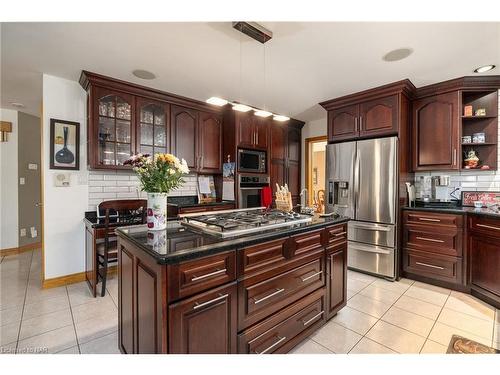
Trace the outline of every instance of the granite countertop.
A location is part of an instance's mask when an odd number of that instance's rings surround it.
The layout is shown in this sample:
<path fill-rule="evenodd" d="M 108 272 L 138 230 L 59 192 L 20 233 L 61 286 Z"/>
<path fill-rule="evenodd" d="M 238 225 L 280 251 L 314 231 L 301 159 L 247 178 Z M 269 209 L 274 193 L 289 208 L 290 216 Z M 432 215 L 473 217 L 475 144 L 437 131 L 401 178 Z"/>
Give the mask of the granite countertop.
<path fill-rule="evenodd" d="M 403 210 L 408 210 L 425 211 L 430 212 L 458 214 L 465 214 L 481 216 L 497 218 L 500 218 L 500 212 L 494 211 L 488 208 L 479 208 L 471 207 L 457 206 L 455 207 L 448 207 L 450 208 L 444 207 L 403 207 Z"/>
<path fill-rule="evenodd" d="M 230 238 L 222 238 L 202 233 L 181 225 L 179 221 L 172 221 L 167 224 L 167 229 L 162 231 L 148 231 L 145 225 L 122 227 L 115 229 L 118 235 L 125 238 L 157 260 L 161 264 L 170 264 L 201 257 L 233 249 L 239 249 L 262 242 L 305 232 L 348 221 L 347 217 L 331 218 L 321 218 L 315 215 L 310 223 L 300 223 L 293 226 L 278 228 L 247 235 Z"/>
<path fill-rule="evenodd" d="M 189 207 L 198 207 L 209 206 L 231 204 L 235 204 L 235 201 L 228 201 L 224 200 L 220 201 L 205 203 L 199 203 L 197 196 L 175 196 L 171 197 L 168 197 L 167 202 L 168 205 L 173 206 L 186 208 Z"/>

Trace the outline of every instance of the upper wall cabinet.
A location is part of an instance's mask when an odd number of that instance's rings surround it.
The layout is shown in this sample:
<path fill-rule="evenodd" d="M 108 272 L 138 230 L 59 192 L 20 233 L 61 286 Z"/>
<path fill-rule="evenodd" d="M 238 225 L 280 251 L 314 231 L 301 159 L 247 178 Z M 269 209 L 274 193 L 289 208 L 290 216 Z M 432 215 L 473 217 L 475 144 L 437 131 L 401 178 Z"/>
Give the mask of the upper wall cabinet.
<path fill-rule="evenodd" d="M 336 142 L 394 135 L 398 135 L 402 132 L 406 132 L 409 125 L 407 117 L 407 103 L 415 88 L 407 79 L 388 85 L 320 103 L 328 112 L 328 142 Z"/>
<path fill-rule="evenodd" d="M 260 118 L 250 113 L 242 113 L 237 116 L 238 137 L 237 141 L 238 147 L 256 149 L 267 149 L 268 145 L 269 129 L 269 120 L 264 118 Z"/>
<path fill-rule="evenodd" d="M 459 168 L 459 157 L 458 152 L 460 148 L 459 137 L 459 122 L 458 113 L 459 93 L 458 91 L 449 93 L 437 95 L 415 100 L 413 104 L 413 166 L 415 171 L 424 170 L 451 170 Z"/>
<path fill-rule="evenodd" d="M 203 173 L 220 173 L 222 169 L 221 147 L 222 143 L 222 119 L 220 109 L 201 102 L 150 88 L 83 71 L 79 81 L 88 94 L 88 154 L 89 169 L 132 169 L 122 164 L 132 155 L 139 152 L 150 154 L 170 152 L 185 159 L 192 171 Z"/>

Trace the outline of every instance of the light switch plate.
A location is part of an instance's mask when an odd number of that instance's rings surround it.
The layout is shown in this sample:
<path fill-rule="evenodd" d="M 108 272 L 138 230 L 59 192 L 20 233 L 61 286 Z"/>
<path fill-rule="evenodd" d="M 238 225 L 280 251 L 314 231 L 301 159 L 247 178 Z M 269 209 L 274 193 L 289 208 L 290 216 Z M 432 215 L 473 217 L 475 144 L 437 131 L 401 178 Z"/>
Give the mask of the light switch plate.
<path fill-rule="evenodd" d="M 26 230 L 25 228 L 21 228 L 20 231 L 20 235 L 21 237 L 25 237 L 26 235 Z"/>
<path fill-rule="evenodd" d="M 34 163 L 29 163 L 28 165 L 28 169 L 31 170 L 37 170 L 38 168 L 38 164 Z"/>

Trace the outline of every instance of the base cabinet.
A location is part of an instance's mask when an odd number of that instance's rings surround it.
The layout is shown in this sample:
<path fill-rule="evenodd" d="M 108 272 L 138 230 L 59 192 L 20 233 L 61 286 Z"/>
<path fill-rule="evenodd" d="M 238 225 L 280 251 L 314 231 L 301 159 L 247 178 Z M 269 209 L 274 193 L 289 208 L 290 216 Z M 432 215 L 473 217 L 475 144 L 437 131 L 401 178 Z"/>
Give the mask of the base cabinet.
<path fill-rule="evenodd" d="M 342 308 L 346 305 L 347 301 L 347 245 L 341 247 L 341 249 L 327 255 L 327 275 L 328 279 L 327 290 L 327 304 L 326 315 L 328 319 L 334 316 Z"/>
<path fill-rule="evenodd" d="M 169 309 L 169 346 L 171 354 L 225 354 L 236 353 L 237 315 L 237 296 L 236 281 L 228 286 L 224 286 L 171 305 Z"/>
<path fill-rule="evenodd" d="M 469 255 L 469 281 L 472 295 L 473 294 L 500 309 L 500 248 L 499 244 L 500 236 L 500 219 L 476 217 L 468 217 L 469 231 L 468 245 Z"/>
<path fill-rule="evenodd" d="M 304 340 L 346 304 L 347 243 L 345 222 L 318 229 L 204 257 L 163 266 L 119 232 L 119 348 L 124 353 L 218 354 L 248 353 L 256 354 L 285 353 Z"/>

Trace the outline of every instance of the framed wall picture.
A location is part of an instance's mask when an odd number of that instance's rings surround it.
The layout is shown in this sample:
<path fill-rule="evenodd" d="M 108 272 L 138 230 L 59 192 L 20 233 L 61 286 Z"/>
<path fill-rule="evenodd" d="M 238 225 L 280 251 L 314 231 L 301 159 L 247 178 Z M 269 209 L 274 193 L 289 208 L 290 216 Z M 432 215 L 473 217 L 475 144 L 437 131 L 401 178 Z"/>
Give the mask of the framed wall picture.
<path fill-rule="evenodd" d="M 79 140 L 80 132 L 79 128 L 80 124 L 76 122 L 54 119 L 50 119 L 50 169 L 79 170 Z"/>

